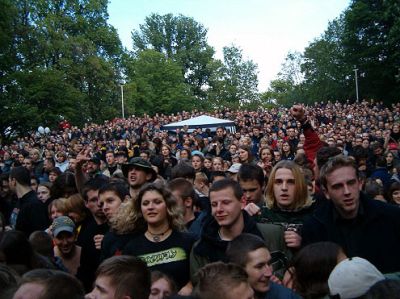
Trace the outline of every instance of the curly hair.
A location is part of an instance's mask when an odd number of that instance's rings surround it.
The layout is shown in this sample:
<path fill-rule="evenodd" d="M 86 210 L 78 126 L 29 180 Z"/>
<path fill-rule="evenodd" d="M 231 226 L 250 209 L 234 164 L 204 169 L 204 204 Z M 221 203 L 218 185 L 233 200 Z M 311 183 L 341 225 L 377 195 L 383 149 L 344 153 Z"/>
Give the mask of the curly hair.
<path fill-rule="evenodd" d="M 141 209 L 141 204 L 144 194 L 151 191 L 159 193 L 163 198 L 167 207 L 167 217 L 170 227 L 175 230 L 181 231 L 185 230 L 185 226 L 183 216 L 183 211 L 178 205 L 176 200 L 171 193 L 166 187 L 156 183 L 150 183 L 143 186 L 135 200 L 131 200 L 121 205 L 116 216 L 111 219 L 112 228 L 119 234 L 125 234 L 131 232 L 143 232 L 147 229 L 147 224 L 143 216 Z"/>

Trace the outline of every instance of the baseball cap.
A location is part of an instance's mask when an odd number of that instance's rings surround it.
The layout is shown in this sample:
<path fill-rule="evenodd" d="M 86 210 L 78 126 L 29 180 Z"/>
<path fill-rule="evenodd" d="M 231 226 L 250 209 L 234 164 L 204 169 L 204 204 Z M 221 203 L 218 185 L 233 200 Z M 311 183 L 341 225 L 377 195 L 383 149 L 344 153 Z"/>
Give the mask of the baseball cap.
<path fill-rule="evenodd" d="M 328 282 L 330 293 L 332 296 L 339 295 L 341 299 L 350 299 L 359 297 L 365 294 L 369 289 L 372 286 L 377 282 L 386 279 L 383 275 L 375 266 L 365 259 L 358 257 L 352 257 L 354 258 L 349 258 L 342 261 L 334 268 L 329 277 Z"/>
<path fill-rule="evenodd" d="M 67 232 L 74 233 L 75 229 L 75 223 L 69 217 L 65 216 L 60 216 L 55 219 L 54 220 L 52 224 L 52 233 L 54 237 L 57 237 L 58 234 L 65 231 Z"/>
<path fill-rule="evenodd" d="M 232 164 L 228 170 L 227 171 L 227 172 L 234 173 L 238 173 L 240 169 L 241 165 L 240 163 L 236 163 Z"/>

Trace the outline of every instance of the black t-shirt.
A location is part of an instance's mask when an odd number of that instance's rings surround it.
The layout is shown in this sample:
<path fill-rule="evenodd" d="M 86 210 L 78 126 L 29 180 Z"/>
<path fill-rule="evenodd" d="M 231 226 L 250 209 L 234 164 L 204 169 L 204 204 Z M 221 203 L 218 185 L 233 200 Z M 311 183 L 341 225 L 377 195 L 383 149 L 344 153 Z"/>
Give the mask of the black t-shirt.
<path fill-rule="evenodd" d="M 126 245 L 122 253 L 125 254 L 136 256 L 144 260 L 151 271 L 156 270 L 160 271 L 170 276 L 174 280 L 177 285 L 178 289 L 180 289 L 187 284 L 190 279 L 190 264 L 189 257 L 192 246 L 195 240 L 190 233 L 180 232 L 174 230 L 168 238 L 160 242 L 152 242 L 147 239 L 144 234 L 137 235 Z"/>

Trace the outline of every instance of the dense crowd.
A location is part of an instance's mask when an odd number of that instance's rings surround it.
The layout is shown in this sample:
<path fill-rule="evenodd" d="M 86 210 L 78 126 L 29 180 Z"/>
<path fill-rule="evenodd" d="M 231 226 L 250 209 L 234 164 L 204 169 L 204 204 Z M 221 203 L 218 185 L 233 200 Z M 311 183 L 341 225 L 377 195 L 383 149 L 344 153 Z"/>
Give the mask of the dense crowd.
<path fill-rule="evenodd" d="M 0 241 L 1 281 L 4 291 L 0 298 L 76 298 L 110 298 L 166 298 L 170 296 L 194 298 L 326 298 L 330 295 L 338 295 L 342 298 L 398 298 L 391 295 L 375 295 L 399 289 L 396 272 L 400 272 L 400 178 L 399 174 L 400 104 L 392 104 L 389 108 L 374 100 L 352 103 L 316 103 L 312 106 L 295 105 L 290 108 L 279 107 L 254 111 L 215 110 L 210 116 L 235 121 L 235 132 L 223 127 L 212 129 L 182 127 L 173 131 L 164 130 L 164 125 L 201 115 L 200 111 L 184 112 L 173 115 L 136 116 L 77 127 L 65 120 L 54 130 L 40 129 L 1 146 L 0 155 L 1 184 L 0 203 L 1 236 Z M 64 294 L 56 288 L 68 284 Z"/>

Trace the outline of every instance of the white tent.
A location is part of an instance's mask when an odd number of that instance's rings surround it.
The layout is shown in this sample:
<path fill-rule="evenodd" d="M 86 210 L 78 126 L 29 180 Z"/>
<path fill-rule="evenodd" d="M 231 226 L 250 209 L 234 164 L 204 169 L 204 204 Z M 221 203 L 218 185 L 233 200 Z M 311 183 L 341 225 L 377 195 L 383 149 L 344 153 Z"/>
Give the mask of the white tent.
<path fill-rule="evenodd" d="M 188 131 L 191 132 L 195 129 L 199 127 L 203 129 L 208 128 L 212 131 L 216 131 L 217 127 L 223 127 L 231 132 L 235 133 L 235 123 L 230 120 L 220 119 L 213 117 L 205 115 L 200 116 L 196 117 L 182 121 L 168 124 L 162 127 L 163 130 L 174 131 L 178 128 L 182 128 L 187 125 Z"/>

